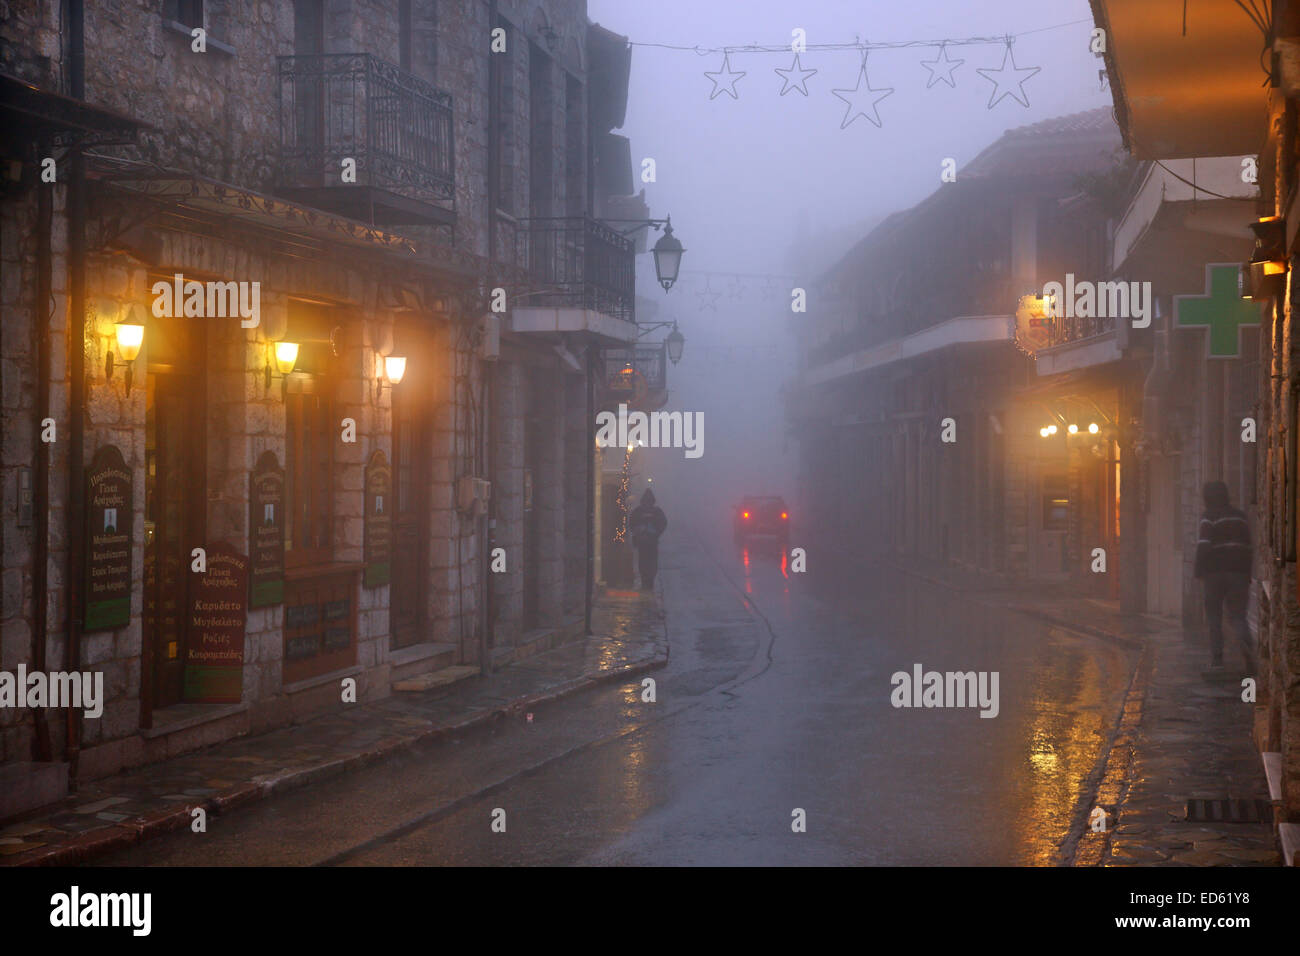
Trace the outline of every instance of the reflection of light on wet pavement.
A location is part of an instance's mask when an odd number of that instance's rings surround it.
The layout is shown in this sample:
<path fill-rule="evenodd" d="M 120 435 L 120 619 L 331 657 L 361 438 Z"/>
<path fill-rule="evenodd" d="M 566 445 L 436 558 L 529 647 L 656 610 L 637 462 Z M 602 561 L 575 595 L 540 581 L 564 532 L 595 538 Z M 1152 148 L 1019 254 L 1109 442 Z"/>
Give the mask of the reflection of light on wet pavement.
<path fill-rule="evenodd" d="M 745 592 L 748 596 L 753 594 L 753 590 L 751 574 L 749 548 L 745 547 L 742 552 L 744 575 Z"/>
<path fill-rule="evenodd" d="M 1024 865 L 1052 865 L 1056 860 L 1057 848 L 1048 837 L 1073 816 L 1078 795 L 1084 791 L 1109 727 L 1105 718 L 1108 681 L 1103 658 L 1058 633 L 1043 633 L 1047 653 L 1040 655 L 1026 676 L 1032 683 L 1028 690 L 1025 766 L 1022 770 L 1026 783 L 1017 831 Z"/>

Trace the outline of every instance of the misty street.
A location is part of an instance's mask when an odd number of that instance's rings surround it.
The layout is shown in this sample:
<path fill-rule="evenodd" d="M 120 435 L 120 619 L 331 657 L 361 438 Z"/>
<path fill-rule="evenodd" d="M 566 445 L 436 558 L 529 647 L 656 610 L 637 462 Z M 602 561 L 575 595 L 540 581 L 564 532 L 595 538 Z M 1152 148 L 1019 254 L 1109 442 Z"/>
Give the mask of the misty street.
<path fill-rule="evenodd" d="M 1300 861 L 1300 330 L 1300 0 L 644 0 L 27 0 L 0 4 L 0 882 L 0 920 L 206 942 L 294 918 L 299 946 L 349 920 L 367 934 L 447 910 L 466 924 L 534 926 L 522 907 L 480 918 L 471 904 L 578 898 L 566 881 L 647 880 L 727 866 L 784 901 L 774 868 L 877 868 L 870 916 L 928 933 L 983 931 L 989 913 L 1031 945 L 1060 917 L 1083 929 L 1273 930 L 1293 914 L 1277 900 Z M 477 892 L 463 880 L 429 908 L 432 869 L 521 869 L 528 893 Z"/>
<path fill-rule="evenodd" d="M 1130 674 L 1131 656 L 1105 645 L 1063 636 L 1025 618 L 947 597 L 932 588 L 884 580 L 871 589 L 843 580 L 816 594 L 767 547 L 737 555 L 723 529 L 698 523 L 699 532 L 666 548 L 662 568 L 672 651 L 669 666 L 653 672 L 658 702 L 641 703 L 641 682 L 612 684 L 539 708 L 530 724 L 520 714 L 480 731 L 404 753 L 391 761 L 216 820 L 201 839 L 185 830 L 102 860 L 105 865 L 756 864 L 1046 864 L 1080 816 L 1076 801 L 1112 728 Z M 982 720 L 975 709 L 910 711 L 889 706 L 890 674 L 916 662 L 938 670 L 1001 670 L 1001 714 Z M 507 832 L 494 834 L 488 825 L 495 807 L 507 812 Z M 807 811 L 807 833 L 791 832 L 793 809 Z"/>

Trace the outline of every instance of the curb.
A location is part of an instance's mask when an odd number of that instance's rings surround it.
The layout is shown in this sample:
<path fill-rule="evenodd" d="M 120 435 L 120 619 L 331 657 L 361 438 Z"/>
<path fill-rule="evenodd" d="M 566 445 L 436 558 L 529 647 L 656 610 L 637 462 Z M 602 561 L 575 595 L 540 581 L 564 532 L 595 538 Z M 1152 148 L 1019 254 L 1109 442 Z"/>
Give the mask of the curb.
<path fill-rule="evenodd" d="M 203 801 L 198 801 L 90 831 L 63 843 L 38 848 L 1 865 L 15 867 L 80 865 L 95 857 L 189 826 L 195 808 L 217 815 L 227 810 L 276 796 L 342 775 L 423 743 L 466 730 L 521 711 L 527 707 L 554 701 L 586 688 L 602 685 L 665 666 L 670 658 L 666 644 L 650 658 L 601 673 L 572 678 L 545 690 L 517 698 L 451 723 L 440 725 L 382 744 L 374 749 L 333 758 L 322 763 L 235 785 Z"/>

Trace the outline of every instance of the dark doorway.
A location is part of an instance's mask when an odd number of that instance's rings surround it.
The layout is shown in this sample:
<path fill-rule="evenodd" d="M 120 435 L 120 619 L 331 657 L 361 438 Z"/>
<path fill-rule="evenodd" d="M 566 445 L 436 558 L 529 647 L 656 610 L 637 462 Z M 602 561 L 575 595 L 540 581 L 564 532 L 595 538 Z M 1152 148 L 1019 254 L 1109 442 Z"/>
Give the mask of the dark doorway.
<path fill-rule="evenodd" d="M 152 366 L 146 378 L 146 445 L 143 639 L 145 692 L 142 696 L 143 725 L 152 727 L 152 710 L 180 702 L 183 695 L 187 623 L 190 550 L 204 540 L 204 419 L 199 400 L 202 380 L 179 372 L 180 362 L 175 366 Z M 159 352 L 168 335 L 151 334 L 151 352 Z M 163 320 L 173 327 L 174 339 L 179 332 L 173 320 Z"/>

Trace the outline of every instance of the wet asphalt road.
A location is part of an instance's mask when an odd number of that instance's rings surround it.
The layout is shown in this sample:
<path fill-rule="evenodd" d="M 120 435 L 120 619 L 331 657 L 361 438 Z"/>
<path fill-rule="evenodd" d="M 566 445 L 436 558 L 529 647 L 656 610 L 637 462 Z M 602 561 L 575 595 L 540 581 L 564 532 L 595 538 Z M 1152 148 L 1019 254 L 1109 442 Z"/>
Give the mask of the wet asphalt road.
<path fill-rule="evenodd" d="M 641 679 L 587 690 L 538 709 L 531 724 L 517 718 L 413 749 L 376 766 L 210 820 L 206 835 L 180 831 L 103 859 L 101 865 L 697 865 L 950 865 L 1051 864 L 1087 798 L 1087 781 L 1113 728 L 1134 662 L 1107 643 L 1063 637 L 1037 623 L 902 580 L 839 580 L 810 552 L 807 573 L 790 573 L 772 549 L 734 550 L 723 529 L 687 538 L 684 524 L 665 538 L 661 569 L 671 646 L 671 664 L 653 673 L 658 701 L 643 703 Z M 919 663 L 928 671 L 999 671 L 999 715 L 981 719 L 977 709 L 896 709 L 890 705 L 891 674 Z M 795 808 L 806 813 L 806 833 L 791 831 Z M 505 813 L 505 833 L 491 829 L 496 809 Z"/>

